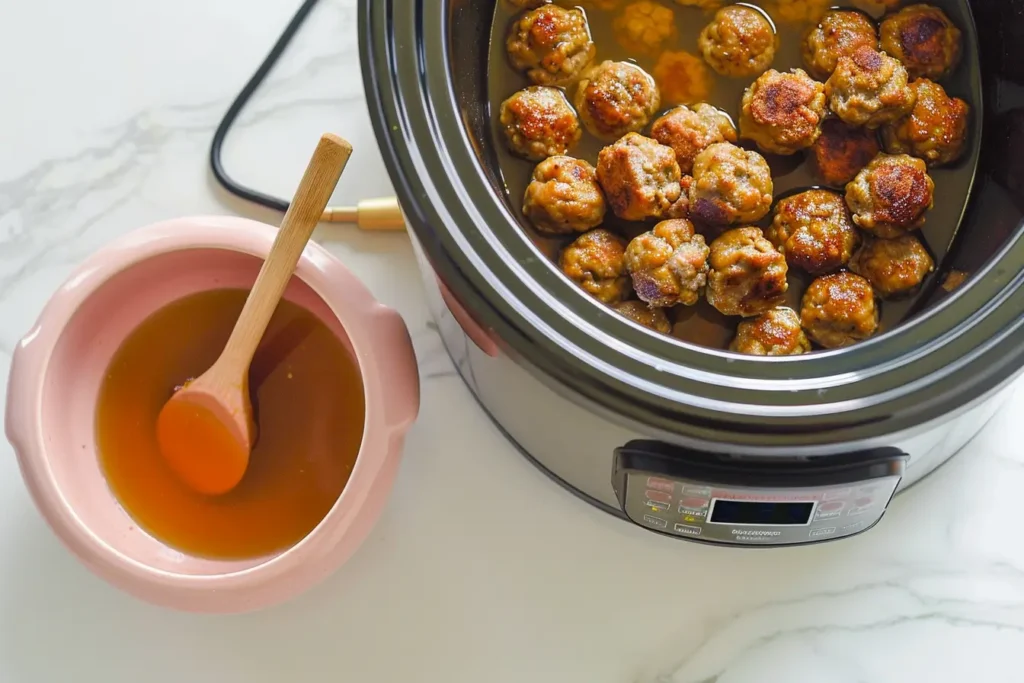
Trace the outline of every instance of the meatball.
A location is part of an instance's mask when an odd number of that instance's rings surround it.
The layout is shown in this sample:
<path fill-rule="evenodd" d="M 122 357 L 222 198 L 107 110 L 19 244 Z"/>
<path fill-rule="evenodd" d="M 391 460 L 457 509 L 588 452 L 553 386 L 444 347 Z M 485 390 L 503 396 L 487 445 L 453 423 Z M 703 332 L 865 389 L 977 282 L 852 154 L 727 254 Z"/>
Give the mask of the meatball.
<path fill-rule="evenodd" d="M 830 118 L 823 121 L 821 135 L 812 147 L 815 169 L 820 178 L 828 185 L 842 187 L 854 179 L 858 172 L 877 156 L 880 148 L 876 132 L 865 128 L 854 128 L 835 118 Z"/>
<path fill-rule="evenodd" d="M 576 79 L 593 60 L 596 52 L 584 13 L 578 9 L 566 9 L 556 5 L 548 4 L 527 12 L 512 23 L 506 43 L 510 60 L 514 68 L 524 71 L 534 83 L 545 85 L 562 84 Z"/>
<path fill-rule="evenodd" d="M 874 24 L 861 12 L 846 10 L 831 10 L 818 23 L 806 33 L 802 47 L 802 56 L 809 73 L 816 78 L 826 80 L 834 71 L 841 56 L 851 56 L 857 48 L 864 46 L 874 49 L 878 49 L 878 40 Z"/>
<path fill-rule="evenodd" d="M 939 79 L 950 71 L 958 63 L 961 53 L 961 32 L 941 9 L 925 4 L 915 4 L 907 7 L 885 18 L 880 27 L 880 43 L 883 50 L 902 62 L 912 79 L 921 78 Z"/>
<path fill-rule="evenodd" d="M 660 308 L 653 308 L 640 301 L 626 301 L 612 306 L 616 312 L 638 324 L 663 334 L 669 334 L 672 328 L 671 324 L 664 310 Z"/>
<path fill-rule="evenodd" d="M 664 43 L 672 41 L 676 34 L 676 24 L 674 12 L 669 8 L 651 0 L 638 0 L 625 6 L 621 14 L 614 19 L 613 28 L 618 41 L 629 53 L 643 53 L 653 56 L 659 53 Z"/>
<path fill-rule="evenodd" d="M 674 150 L 677 162 L 683 173 L 691 173 L 695 156 L 712 144 L 719 142 L 735 142 L 737 138 L 735 127 L 728 116 L 716 108 L 706 103 L 701 103 L 691 107 L 683 106 L 676 107 L 656 120 L 651 129 L 651 137 Z"/>
<path fill-rule="evenodd" d="M 780 306 L 772 309 L 752 319 L 740 322 L 736 335 L 729 348 L 733 351 L 743 354 L 761 356 L 777 356 L 800 355 L 811 351 L 811 344 L 801 327 L 800 319 L 796 312 L 789 308 Z"/>
<path fill-rule="evenodd" d="M 745 77 L 757 75 L 768 68 L 774 59 L 777 46 L 777 39 L 774 28 L 766 16 L 754 8 L 741 5 L 732 5 L 717 11 L 712 22 L 703 29 L 698 38 L 698 46 L 706 62 L 719 74 L 729 77 Z"/>
<path fill-rule="evenodd" d="M 512 152 L 529 160 L 539 161 L 551 156 L 562 155 L 581 139 L 582 133 L 576 113 L 561 90 L 544 86 L 534 86 L 516 92 L 501 104 L 500 120 Z"/>
<path fill-rule="evenodd" d="M 629 132 L 637 131 L 644 127 L 660 106 L 660 94 L 653 78 L 637 65 L 627 62 L 606 61 L 589 71 L 579 83 L 575 103 L 583 123 L 592 134 L 603 140 L 614 140 Z"/>
<path fill-rule="evenodd" d="M 693 180 L 690 190 L 690 210 L 691 216 L 709 225 L 722 226 L 758 221 L 769 212 L 772 202 L 773 187 L 770 170 L 766 161 L 756 152 L 745 150 L 727 142 L 711 144 L 695 157 L 693 165 Z"/>
<path fill-rule="evenodd" d="M 882 238 L 895 238 L 924 224 L 925 214 L 933 205 L 934 183 L 927 173 L 926 166 L 922 160 L 906 155 L 889 155 L 881 153 L 846 187 L 846 202 L 853 215 L 853 221 L 857 226 Z"/>
<path fill-rule="evenodd" d="M 847 263 L 858 243 L 858 233 L 851 220 L 843 198 L 840 194 L 828 190 L 812 189 L 781 200 L 776 207 L 774 219 L 767 231 L 767 238 L 784 254 L 789 266 L 801 269 L 812 274 L 820 274 L 836 270 Z"/>
<path fill-rule="evenodd" d="M 878 239 L 868 236 L 850 262 L 850 270 L 867 279 L 881 297 L 888 298 L 912 291 L 922 283 L 925 278 L 934 268 L 934 261 L 920 240 L 914 235 L 908 234 L 891 240 Z"/>
<path fill-rule="evenodd" d="M 534 170 L 533 177 L 525 192 L 523 212 L 539 231 L 549 234 L 562 234 L 585 231 L 601 224 L 606 212 L 605 199 L 597 180 L 595 169 L 586 161 L 565 156 L 553 156 L 540 163 Z"/>
<path fill-rule="evenodd" d="M 828 349 L 843 347 L 868 338 L 878 330 L 879 314 L 871 284 L 863 277 L 846 271 L 824 276 L 813 281 L 804 294 L 801 309 L 801 324 L 812 340 Z"/>
<path fill-rule="evenodd" d="M 923 78 L 911 84 L 917 95 L 916 104 L 909 115 L 882 129 L 882 138 L 886 151 L 895 154 L 904 153 L 923 159 L 930 167 L 951 163 L 960 157 L 966 146 L 969 107 L 963 99 L 949 97 L 942 86 Z"/>
<path fill-rule="evenodd" d="M 728 230 L 713 241 L 710 247 L 710 269 L 707 288 L 707 299 L 717 310 L 725 315 L 756 316 L 782 303 L 788 287 L 787 276 L 788 269 L 785 258 L 763 235 L 758 227 L 748 226 Z"/>
<path fill-rule="evenodd" d="M 689 104 L 707 99 L 713 84 L 706 65 L 699 57 L 684 51 L 663 51 L 659 57 L 653 69 L 653 75 L 664 103 L 673 104 Z"/>
<path fill-rule="evenodd" d="M 752 140 L 766 152 L 785 155 L 793 154 L 812 145 L 820 134 L 820 124 L 826 115 L 824 85 L 813 80 L 802 69 L 794 69 L 787 73 L 781 73 L 773 69 L 762 74 L 744 93 L 739 124 L 741 137 Z"/>
<path fill-rule="evenodd" d="M 651 218 L 677 218 L 686 216 L 688 207 L 683 185 L 689 185 L 690 178 L 683 178 L 671 148 L 636 133 L 629 133 L 618 141 L 602 149 L 598 156 L 597 178 L 615 215 L 625 220 L 639 221 Z"/>
<path fill-rule="evenodd" d="M 693 224 L 687 219 L 674 219 L 660 222 L 650 231 L 637 236 L 628 245 L 625 258 L 626 268 L 632 278 L 633 286 L 638 297 L 653 307 L 669 307 L 681 304 L 690 306 L 696 304 L 703 293 L 707 280 L 709 250 L 702 235 L 695 234 Z"/>
<path fill-rule="evenodd" d="M 562 251 L 560 263 L 563 273 L 577 284 L 585 291 L 602 302 L 612 304 L 622 301 L 629 294 L 629 279 L 626 273 L 624 261 L 625 245 L 624 241 L 606 229 L 599 228 L 584 233 Z"/>
<path fill-rule="evenodd" d="M 912 108 L 916 99 L 914 91 L 908 87 L 908 74 L 899 61 L 864 45 L 849 56 L 840 57 L 836 69 L 825 84 L 825 92 L 830 108 L 840 119 L 851 125 L 872 128 L 897 120 L 908 113 Z"/>

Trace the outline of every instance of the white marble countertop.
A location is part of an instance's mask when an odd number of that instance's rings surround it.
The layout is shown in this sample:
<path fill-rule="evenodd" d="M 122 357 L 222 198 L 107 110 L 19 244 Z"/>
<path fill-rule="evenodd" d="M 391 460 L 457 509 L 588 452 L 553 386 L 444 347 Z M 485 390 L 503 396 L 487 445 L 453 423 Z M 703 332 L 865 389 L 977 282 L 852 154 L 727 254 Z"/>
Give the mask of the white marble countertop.
<path fill-rule="evenodd" d="M 1020 503 L 1024 490 L 1024 391 L 949 465 L 895 501 L 880 527 L 858 538 L 814 547 L 750 552 L 705 547 L 654 536 L 581 504 L 522 459 L 487 420 L 456 376 L 427 320 L 411 252 L 405 235 L 365 235 L 344 227 L 324 227 L 316 238 L 358 273 L 382 300 L 400 310 L 412 331 L 423 374 L 422 414 L 410 437 L 393 498 L 369 540 L 345 567 L 320 587 L 284 606 L 249 615 L 217 618 L 177 614 L 145 605 L 110 588 L 79 565 L 48 531 L 23 487 L 9 444 L 0 442 L 0 674 L 2 683 L 123 682 L 267 683 L 319 681 L 453 683 L 884 683 L 1024 680 L 1019 658 L 1024 646 L 1024 536 Z M 214 186 L 205 164 L 210 135 L 223 111 L 298 5 L 298 0 L 183 0 L 179 2 L 0 0 L 0 68 L 3 103 L 0 113 L 0 382 L 6 383 L 10 351 L 50 294 L 81 259 L 111 238 L 151 221 L 186 214 L 235 212 L 272 221 L 278 217 L 234 201 Z M 241 121 L 227 146 L 226 163 L 243 181 L 287 196 L 320 132 L 332 129 L 358 142 L 356 156 L 338 191 L 338 200 L 390 194 L 389 181 L 374 145 L 359 80 L 354 0 L 325 0 Z"/>

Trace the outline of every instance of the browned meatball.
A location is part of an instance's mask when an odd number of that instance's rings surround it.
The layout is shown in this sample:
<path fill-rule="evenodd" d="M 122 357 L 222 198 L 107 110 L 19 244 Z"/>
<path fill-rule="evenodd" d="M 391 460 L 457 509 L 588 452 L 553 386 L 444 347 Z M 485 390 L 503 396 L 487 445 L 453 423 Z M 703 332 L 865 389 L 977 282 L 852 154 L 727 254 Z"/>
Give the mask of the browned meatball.
<path fill-rule="evenodd" d="M 953 162 L 960 157 L 966 147 L 969 107 L 963 99 L 948 97 L 942 86 L 923 78 L 910 85 L 917 93 L 917 102 L 909 115 L 882 129 L 882 136 L 886 151 L 895 154 L 904 153 L 923 159 L 930 166 L 939 166 Z"/>
<path fill-rule="evenodd" d="M 765 236 L 784 253 L 787 263 L 792 267 L 800 268 L 811 274 L 819 274 L 835 270 L 847 263 L 858 243 L 858 233 L 851 220 L 843 198 L 840 194 L 828 190 L 812 189 L 781 200 L 776 207 L 774 219 Z"/>
<path fill-rule="evenodd" d="M 907 7 L 885 18 L 880 27 L 881 48 L 887 53 L 900 60 L 906 68 L 911 78 L 922 78 L 939 79 L 950 71 L 958 62 L 962 51 L 960 31 L 942 10 L 927 4 L 916 4 Z"/>
<path fill-rule="evenodd" d="M 661 53 L 653 68 L 653 74 L 664 104 L 691 104 L 707 99 L 713 86 L 713 78 L 704 62 L 697 56 L 684 51 L 674 51 L 666 50 Z"/>
<path fill-rule="evenodd" d="M 696 156 L 693 167 L 693 182 L 690 189 L 690 212 L 692 217 L 713 226 L 723 226 L 759 220 L 769 212 L 772 202 L 773 187 L 770 170 L 765 159 L 755 152 L 742 149 L 728 142 L 711 144 Z"/>
<path fill-rule="evenodd" d="M 539 161 L 551 156 L 562 155 L 578 142 L 583 133 L 576 113 L 561 90 L 544 86 L 534 86 L 516 92 L 501 104 L 500 120 L 512 152 L 529 160 Z"/>
<path fill-rule="evenodd" d="M 728 230 L 713 241 L 710 247 L 710 270 L 707 289 L 707 299 L 718 311 L 726 315 L 755 316 L 781 304 L 788 288 L 787 275 L 788 270 L 785 258 L 763 235 L 758 227 L 748 226 Z"/>
<path fill-rule="evenodd" d="M 816 172 L 827 185 L 842 187 L 854 179 L 858 172 L 874 159 L 880 150 L 878 139 L 875 131 L 863 128 L 854 128 L 835 118 L 828 118 L 822 124 L 822 133 L 812 148 Z"/>
<path fill-rule="evenodd" d="M 656 56 L 661 52 L 663 43 L 672 41 L 676 35 L 676 22 L 673 10 L 660 3 L 649 0 L 637 0 L 625 6 L 622 12 L 613 20 L 613 27 L 617 41 L 631 54 L 640 53 Z"/>
<path fill-rule="evenodd" d="M 906 70 L 899 61 L 864 45 L 854 51 L 853 55 L 841 57 L 834 72 L 825 84 L 825 92 L 831 110 L 841 119 L 850 125 L 874 128 L 896 120 L 907 114 L 912 108 L 916 99 L 914 91 L 908 88 L 908 76 Z"/>
<path fill-rule="evenodd" d="M 878 40 L 874 24 L 861 12 L 846 10 L 831 10 L 820 21 L 806 33 L 802 47 L 802 56 L 809 73 L 816 78 L 826 80 L 834 71 L 841 56 L 851 56 L 857 48 L 864 46 L 874 49 L 878 49 Z"/>
<path fill-rule="evenodd" d="M 678 304 L 693 305 L 697 303 L 704 290 L 707 280 L 709 250 L 702 235 L 695 234 L 693 224 L 684 218 L 659 222 L 653 229 L 634 238 L 627 247 L 625 259 L 626 267 L 632 278 L 634 290 L 639 298 L 654 307 L 670 307 Z"/>
<path fill-rule="evenodd" d="M 878 330 L 879 314 L 871 284 L 863 277 L 846 271 L 823 276 L 813 281 L 803 296 L 801 310 L 801 324 L 812 340 L 829 349 L 847 346 L 870 337 Z"/>
<path fill-rule="evenodd" d="M 777 356 L 800 355 L 811 351 L 811 344 L 801 327 L 800 319 L 796 312 L 789 308 L 780 306 L 772 309 L 752 319 L 740 322 L 734 339 L 730 345 L 730 350 L 743 354 L 761 356 Z"/>
<path fill-rule="evenodd" d="M 583 123 L 592 134 L 601 139 L 613 140 L 629 132 L 638 131 L 647 124 L 660 105 L 660 95 L 654 79 L 641 68 L 629 62 L 605 61 L 589 71 L 579 83 L 575 103 Z"/>
<path fill-rule="evenodd" d="M 773 69 L 761 75 L 744 93 L 739 124 L 741 137 L 752 140 L 766 152 L 785 155 L 793 154 L 812 145 L 820 134 L 820 124 L 826 114 L 824 88 L 823 84 L 813 80 L 802 69 L 794 69 L 787 73 L 781 73 Z"/>
<path fill-rule="evenodd" d="M 897 237 L 924 224 L 926 212 L 932 207 L 934 186 L 923 161 L 907 155 L 888 155 L 883 153 L 878 155 L 846 188 L 846 202 L 852 213 L 855 224 L 879 237 L 886 238 Z"/>
<path fill-rule="evenodd" d="M 683 173 L 691 173 L 693 166 L 693 161 L 697 154 L 715 142 L 736 142 L 736 129 L 729 117 L 718 109 L 706 103 L 699 103 L 691 107 L 685 106 L 676 107 L 656 120 L 652 126 L 651 137 L 674 150 L 677 162 Z"/>
<path fill-rule="evenodd" d="M 576 283 L 585 291 L 603 302 L 612 304 L 622 301 L 629 294 L 629 279 L 626 273 L 624 261 L 625 245 L 624 241 L 606 229 L 598 228 L 583 234 L 562 251 L 560 264 L 563 273 Z"/>
<path fill-rule="evenodd" d="M 580 9 L 567 9 L 551 4 L 528 11 L 512 23 L 506 43 L 510 60 L 514 68 L 524 71 L 534 83 L 545 85 L 562 84 L 576 79 L 592 61 L 596 53 L 585 15 Z"/>
<path fill-rule="evenodd" d="M 606 210 L 605 200 L 594 168 L 586 161 L 564 156 L 553 156 L 540 163 L 534 170 L 533 179 L 526 189 L 523 210 L 524 214 L 540 231 L 550 234 L 561 234 L 584 231 L 602 224 Z"/>
<path fill-rule="evenodd" d="M 746 77 L 761 73 L 771 65 L 777 48 L 777 39 L 774 28 L 765 15 L 750 6 L 732 5 L 717 11 L 712 22 L 703 29 L 698 39 L 698 46 L 706 62 L 719 74 L 729 77 Z"/>
<path fill-rule="evenodd" d="M 616 312 L 638 324 L 663 334 L 669 334 L 672 328 L 671 324 L 663 308 L 653 308 L 640 301 L 626 301 L 612 306 Z"/>
<path fill-rule="evenodd" d="M 683 177 L 671 148 L 636 133 L 629 133 L 618 141 L 602 149 L 598 156 L 597 178 L 615 215 L 625 220 L 638 221 L 654 218 L 667 218 L 686 217 L 688 208 L 688 203 L 683 191 L 684 184 L 689 185 L 690 177 Z"/>
<path fill-rule="evenodd" d="M 883 240 L 868 236 L 850 262 L 850 270 L 866 278 L 883 299 L 915 290 L 934 268 L 934 262 L 927 250 L 916 236 L 909 234 L 890 240 Z"/>

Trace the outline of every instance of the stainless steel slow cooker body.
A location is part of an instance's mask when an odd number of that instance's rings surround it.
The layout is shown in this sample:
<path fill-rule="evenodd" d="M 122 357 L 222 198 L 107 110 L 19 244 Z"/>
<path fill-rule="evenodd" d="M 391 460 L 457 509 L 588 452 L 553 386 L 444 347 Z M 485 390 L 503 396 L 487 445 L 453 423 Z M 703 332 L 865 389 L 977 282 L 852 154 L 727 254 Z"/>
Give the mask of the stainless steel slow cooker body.
<path fill-rule="evenodd" d="M 980 166 L 958 241 L 943 267 L 969 272 L 968 281 L 950 293 L 938 287 L 913 318 L 897 329 L 852 348 L 793 358 L 751 358 L 692 346 L 661 337 L 611 314 L 565 280 L 522 234 L 503 192 L 491 139 L 486 90 L 488 42 L 493 2 L 390 0 L 363 0 L 359 6 L 365 87 L 380 146 L 416 239 L 434 315 L 463 377 L 495 421 L 525 453 L 567 487 L 605 509 L 621 514 L 626 502 L 622 488 L 623 445 L 667 444 L 671 463 L 695 463 L 694 457 L 728 462 L 731 477 L 773 483 L 771 470 L 865 463 L 884 449 L 904 454 L 899 487 L 910 485 L 950 457 L 980 429 L 998 405 L 998 393 L 1024 366 L 1024 92 L 1024 47 L 1020 22 L 1024 0 L 971 5 L 984 43 L 965 47 L 981 50 L 984 123 Z M 463 332 L 468 322 L 483 329 L 475 344 Z"/>

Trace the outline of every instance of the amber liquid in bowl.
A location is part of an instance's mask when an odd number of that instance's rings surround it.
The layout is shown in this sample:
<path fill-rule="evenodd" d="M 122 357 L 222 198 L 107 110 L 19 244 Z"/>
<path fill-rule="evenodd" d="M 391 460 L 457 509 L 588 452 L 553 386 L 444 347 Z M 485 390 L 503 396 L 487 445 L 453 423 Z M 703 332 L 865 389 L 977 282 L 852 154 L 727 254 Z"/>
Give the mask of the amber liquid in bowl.
<path fill-rule="evenodd" d="M 176 387 L 207 370 L 222 350 L 247 297 L 247 291 L 226 289 L 197 293 L 174 302 L 151 315 L 130 334 L 113 357 L 99 392 L 96 425 L 97 446 L 101 465 L 113 494 L 139 527 L 171 547 L 193 555 L 217 559 L 256 558 L 288 548 L 309 534 L 334 506 L 352 472 L 362 440 L 365 413 L 364 394 L 358 364 L 345 344 L 314 314 L 291 302 L 282 300 L 255 355 L 250 372 L 250 389 L 259 431 L 245 477 L 235 489 L 222 496 L 199 495 L 177 479 L 160 454 L 155 430 L 157 415 Z"/>

